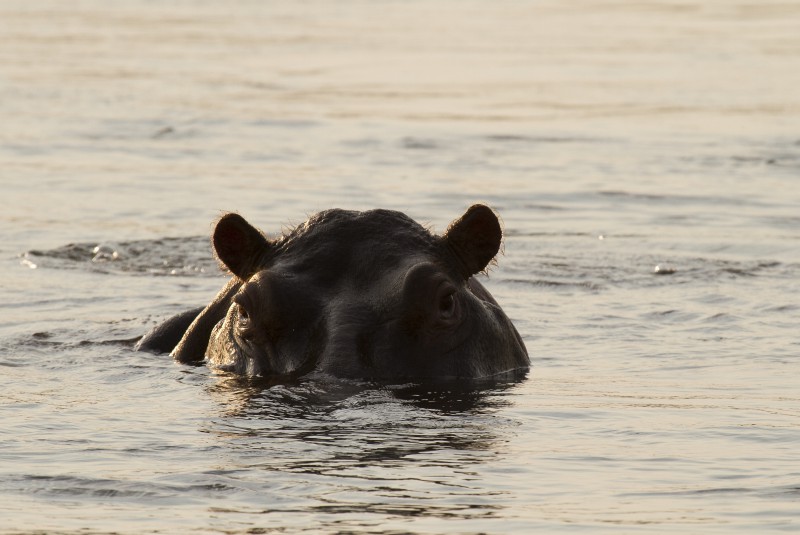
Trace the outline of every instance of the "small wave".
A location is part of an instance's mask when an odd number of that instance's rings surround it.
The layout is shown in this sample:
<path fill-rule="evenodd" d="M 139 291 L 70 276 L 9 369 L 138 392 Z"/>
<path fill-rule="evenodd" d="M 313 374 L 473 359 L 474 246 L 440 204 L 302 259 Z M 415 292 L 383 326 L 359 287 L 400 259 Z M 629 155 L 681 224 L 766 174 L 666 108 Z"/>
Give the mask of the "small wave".
<path fill-rule="evenodd" d="M 31 250 L 21 254 L 21 262 L 31 268 L 64 269 L 84 269 L 95 272 L 106 273 L 119 273 L 153 275 L 181 275 L 210 276 L 219 273 L 218 267 L 212 256 L 209 241 L 204 237 L 171 238 L 167 237 L 158 239 L 99 243 L 93 242 L 73 243 L 53 249 L 45 250 Z"/>
<path fill-rule="evenodd" d="M 413 137 L 407 137 L 402 140 L 402 144 L 403 148 L 407 149 L 424 150 L 433 150 L 439 148 L 438 142 L 430 139 L 417 138 Z"/>
<path fill-rule="evenodd" d="M 495 134 L 491 135 L 487 135 L 486 139 L 490 141 L 505 143 L 545 144 L 581 143 L 586 143 L 599 141 L 597 139 L 577 137 L 573 136 L 539 136 L 512 134 Z"/>
<path fill-rule="evenodd" d="M 597 291 L 602 289 L 602 286 L 596 283 L 587 281 L 578 282 L 538 279 L 527 280 L 525 279 L 502 279 L 506 283 L 548 288 L 574 288 L 592 291 Z"/>
<path fill-rule="evenodd" d="M 23 475 L 6 482 L 6 486 L 16 487 L 15 490 L 23 494 L 45 495 L 54 498 L 103 498 L 124 501 L 142 502 L 159 501 L 189 494 L 205 493 L 211 495 L 227 494 L 239 490 L 223 482 L 205 481 L 175 481 L 162 483 L 93 478 L 64 475 Z"/>
<path fill-rule="evenodd" d="M 667 204 L 676 206 L 685 205 L 733 205 L 738 206 L 744 203 L 741 198 L 712 197 L 695 195 L 658 194 L 635 192 L 620 190 L 601 190 L 596 193 L 602 197 L 612 198 L 629 201 L 637 201 L 649 203 Z"/>
<path fill-rule="evenodd" d="M 629 493 L 621 494 L 622 497 L 645 496 L 692 496 L 715 495 L 744 494 L 754 494 L 758 491 L 754 489 L 745 487 L 720 487 L 718 488 L 707 488 L 690 490 L 672 491 L 659 491 L 648 493 Z"/>
<path fill-rule="evenodd" d="M 750 278 L 762 276 L 778 268 L 783 267 L 781 263 L 772 261 L 738 261 L 702 258 L 690 258 L 686 259 L 673 261 L 668 264 L 658 263 L 651 273 L 657 278 L 668 284 L 671 282 L 680 283 L 695 281 L 706 281 L 727 278 Z"/>
<path fill-rule="evenodd" d="M 130 499 L 161 499 L 175 494 L 168 489 L 162 489 L 156 488 L 152 485 L 140 485 L 131 482 L 106 479 L 97 479 L 58 475 L 54 476 L 38 475 L 26 475 L 9 482 L 12 486 L 17 486 L 20 492 L 34 494 L 42 494 L 54 497 L 96 497 Z"/>
<path fill-rule="evenodd" d="M 520 259 L 512 263 L 505 263 L 502 270 L 498 270 L 493 277 L 496 282 L 509 285 L 522 285 L 556 291 L 580 290 L 590 292 L 600 292 L 615 288 L 643 289 L 682 285 L 698 285 L 715 281 L 734 281 L 738 279 L 773 278 L 789 279 L 798 276 L 800 265 L 783 263 L 770 260 L 734 260 L 703 257 L 663 257 L 651 255 L 597 255 L 595 249 L 587 248 L 586 254 L 580 254 L 567 258 L 557 255 L 539 256 Z"/>
<path fill-rule="evenodd" d="M 785 305 L 770 306 L 762 310 L 766 312 L 778 313 L 793 312 L 800 310 L 800 306 L 793 304 L 789 304 Z"/>
<path fill-rule="evenodd" d="M 731 158 L 734 163 L 740 165 L 762 165 L 791 168 L 796 168 L 800 167 L 800 158 L 793 154 L 777 154 L 779 155 L 759 156 L 735 156 Z"/>

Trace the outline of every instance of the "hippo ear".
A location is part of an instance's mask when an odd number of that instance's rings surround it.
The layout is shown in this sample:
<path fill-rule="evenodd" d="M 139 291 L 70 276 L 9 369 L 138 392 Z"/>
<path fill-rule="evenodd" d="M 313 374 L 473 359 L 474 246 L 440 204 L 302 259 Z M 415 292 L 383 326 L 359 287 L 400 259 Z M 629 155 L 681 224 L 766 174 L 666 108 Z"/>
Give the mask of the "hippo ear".
<path fill-rule="evenodd" d="M 234 274 L 243 280 L 248 279 L 256 270 L 264 254 L 270 247 L 270 243 L 261 232 L 252 226 L 240 215 L 233 213 L 227 213 L 218 222 L 213 233 L 212 242 L 215 253 L 221 262 Z"/>
<path fill-rule="evenodd" d="M 462 276 L 466 279 L 484 269 L 495 256 L 499 250 L 502 238 L 502 230 L 498 218 L 490 208 L 484 205 L 477 204 L 470 207 L 463 216 L 451 224 L 444 235 L 445 242 L 454 253 L 460 265 L 458 266 Z"/>

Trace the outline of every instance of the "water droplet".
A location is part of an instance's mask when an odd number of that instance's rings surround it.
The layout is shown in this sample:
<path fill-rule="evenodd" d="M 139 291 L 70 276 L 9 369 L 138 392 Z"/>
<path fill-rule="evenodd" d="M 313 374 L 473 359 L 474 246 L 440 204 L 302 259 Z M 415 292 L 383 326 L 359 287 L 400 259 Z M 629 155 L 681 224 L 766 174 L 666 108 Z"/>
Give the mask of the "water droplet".
<path fill-rule="evenodd" d="M 671 275 L 677 272 L 676 268 L 669 266 L 656 265 L 653 271 L 654 275 Z"/>
<path fill-rule="evenodd" d="M 114 261 L 120 259 L 121 256 L 117 246 L 110 244 L 98 244 L 92 251 L 93 256 L 92 261 L 96 263 L 103 262 Z"/>

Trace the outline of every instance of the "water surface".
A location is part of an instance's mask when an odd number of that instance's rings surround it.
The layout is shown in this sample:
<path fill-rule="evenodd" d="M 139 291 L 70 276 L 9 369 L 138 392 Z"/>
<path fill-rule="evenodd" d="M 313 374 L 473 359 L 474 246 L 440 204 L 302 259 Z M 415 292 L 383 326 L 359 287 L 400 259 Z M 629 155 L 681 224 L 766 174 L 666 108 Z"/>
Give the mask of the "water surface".
<path fill-rule="evenodd" d="M 0 532 L 9 533 L 300 532 L 533 533 L 762 533 L 800 530 L 800 394 L 800 126 L 800 3 L 731 1 L 565 2 L 201 2 L 5 2 L 0 3 L 0 231 L 0 381 Z M 492 205 L 505 221 L 505 249 L 485 283 L 518 326 L 532 356 L 532 370 L 523 381 L 444 386 L 311 381 L 279 386 L 217 376 L 202 367 L 178 366 L 165 357 L 131 352 L 132 341 L 167 315 L 207 302 L 224 282 L 207 245 L 214 219 L 227 210 L 236 210 L 271 234 L 323 208 L 399 209 L 439 231 L 477 200 Z"/>

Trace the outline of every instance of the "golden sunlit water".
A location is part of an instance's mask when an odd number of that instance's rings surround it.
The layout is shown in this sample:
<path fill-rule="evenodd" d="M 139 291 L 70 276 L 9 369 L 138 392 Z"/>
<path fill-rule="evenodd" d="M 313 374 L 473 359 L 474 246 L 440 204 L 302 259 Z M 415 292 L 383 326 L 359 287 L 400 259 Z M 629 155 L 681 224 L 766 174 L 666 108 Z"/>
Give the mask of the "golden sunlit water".
<path fill-rule="evenodd" d="M 0 378 L 0 533 L 602 533 L 782 533 L 800 531 L 800 90 L 800 3 L 733 0 L 415 1 L 30 1 L 1 0 L 0 10 Z M 215 218 L 232 209 L 273 235 L 322 208 L 395 208 L 440 231 L 474 201 L 491 204 L 504 220 L 505 248 L 485 283 L 513 319 L 532 354 L 532 370 L 522 382 L 441 387 L 315 381 L 273 386 L 216 376 L 206 369 L 175 365 L 168 357 L 132 352 L 131 341 L 168 315 L 209 302 L 223 282 L 207 240 Z"/>

